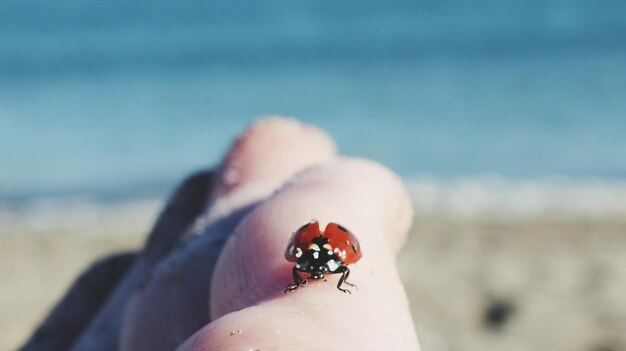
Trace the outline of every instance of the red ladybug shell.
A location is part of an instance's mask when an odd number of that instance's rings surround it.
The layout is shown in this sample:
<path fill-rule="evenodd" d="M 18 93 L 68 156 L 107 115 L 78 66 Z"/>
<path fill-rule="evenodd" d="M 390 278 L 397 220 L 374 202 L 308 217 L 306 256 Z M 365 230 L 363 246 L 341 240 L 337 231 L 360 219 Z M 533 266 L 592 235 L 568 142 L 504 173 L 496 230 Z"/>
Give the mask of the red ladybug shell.
<path fill-rule="evenodd" d="M 344 265 L 346 265 L 357 262 L 362 256 L 359 242 L 355 235 L 344 227 L 336 223 L 329 223 L 323 232 L 320 231 L 318 221 L 313 221 L 304 225 L 295 232 L 292 236 L 285 252 L 285 258 L 289 261 L 293 262 L 297 261 L 296 253 L 298 248 L 303 252 L 307 251 L 312 242 L 313 238 L 320 236 L 328 238 L 328 244 L 332 247 L 332 251 L 339 257 Z"/>

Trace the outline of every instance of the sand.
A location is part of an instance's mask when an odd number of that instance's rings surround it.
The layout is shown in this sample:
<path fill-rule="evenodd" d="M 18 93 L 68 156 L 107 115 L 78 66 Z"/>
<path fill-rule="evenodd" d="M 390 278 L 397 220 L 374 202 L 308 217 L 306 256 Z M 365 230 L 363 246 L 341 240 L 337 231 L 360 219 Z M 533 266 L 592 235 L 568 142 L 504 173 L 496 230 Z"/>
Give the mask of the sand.
<path fill-rule="evenodd" d="M 452 220 L 448 217 L 423 216 L 416 217 L 410 238 L 399 259 L 400 272 L 406 286 L 423 349 L 433 351 L 456 350 L 570 350 L 593 351 L 626 350 L 626 219 L 618 217 L 570 218 L 551 218 L 547 217 L 486 219 L 479 217 Z M 112 234 L 100 231 L 86 235 L 83 231 L 8 233 L 0 234 L 0 277 L 4 282 L 0 296 L 0 349 L 13 350 L 20 345 L 80 272 L 91 262 L 109 253 L 136 248 L 142 243 L 144 234 L 134 226 L 132 231 L 117 230 Z"/>
<path fill-rule="evenodd" d="M 143 236 L 135 234 L 107 236 L 103 235 L 87 235 L 75 233 L 50 233 L 50 235 L 38 235 L 19 233 L 8 235 L 0 235 L 0 279 L 4 282 L 0 294 L 0 350 L 15 350 L 29 335 L 35 326 L 44 318 L 55 303 L 62 297 L 66 290 L 81 271 L 85 269 L 89 264 L 110 253 L 138 247 L 143 240 Z"/>
<path fill-rule="evenodd" d="M 449 350 L 568 350 L 593 351 L 626 350 L 626 218 L 547 218 L 496 220 L 479 219 L 453 222 L 445 219 L 424 218 L 416 220 L 412 235 L 399 260 L 401 273 L 411 302 L 412 311 L 424 350 L 438 351 Z"/>

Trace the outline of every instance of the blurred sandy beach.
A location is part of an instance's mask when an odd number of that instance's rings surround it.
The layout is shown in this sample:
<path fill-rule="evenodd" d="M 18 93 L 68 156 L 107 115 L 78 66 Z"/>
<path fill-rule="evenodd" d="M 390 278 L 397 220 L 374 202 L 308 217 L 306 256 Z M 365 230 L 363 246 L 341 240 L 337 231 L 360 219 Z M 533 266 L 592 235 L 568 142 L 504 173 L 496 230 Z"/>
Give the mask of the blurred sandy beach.
<path fill-rule="evenodd" d="M 423 349 L 431 351 L 460 350 L 579 350 L 583 351 L 624 350 L 626 346 L 626 301 L 623 297 L 626 285 L 626 183 L 615 181 L 552 179 L 530 182 L 479 176 L 479 178 L 439 180 L 424 178 L 409 180 L 408 185 L 414 199 L 416 215 L 410 238 L 399 259 L 400 270 L 406 286 Z M 94 203 L 82 198 L 2 208 L 0 227 L 0 277 L 7 282 L 0 294 L 0 349 L 14 349 L 18 347 L 80 272 L 89 264 L 113 252 L 135 249 L 140 246 L 163 204 L 162 200 L 156 198 L 105 204 Z"/>

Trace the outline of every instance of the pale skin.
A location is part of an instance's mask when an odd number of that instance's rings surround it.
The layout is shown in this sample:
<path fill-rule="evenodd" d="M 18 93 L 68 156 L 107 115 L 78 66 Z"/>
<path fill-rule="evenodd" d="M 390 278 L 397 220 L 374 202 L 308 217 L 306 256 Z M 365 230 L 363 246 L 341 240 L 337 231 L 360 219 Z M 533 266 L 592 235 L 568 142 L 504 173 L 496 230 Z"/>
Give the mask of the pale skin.
<path fill-rule="evenodd" d="M 333 140 L 320 130 L 291 120 L 274 118 L 258 122 L 240 137 L 221 163 L 209 188 L 205 204 L 195 216 L 185 212 L 185 207 L 163 212 L 162 216 L 193 218 L 193 230 L 167 230 L 156 227 L 134 266 L 136 273 L 120 283 L 136 287 L 142 277 L 141 287 L 120 292 L 119 302 L 111 302 L 102 310 L 124 310 L 118 329 L 103 334 L 122 350 L 295 350 L 420 350 L 406 296 L 395 266 L 395 258 L 408 233 L 412 214 L 409 198 L 399 178 L 382 166 L 367 160 L 337 157 Z M 336 285 L 340 275 L 328 275 L 326 280 L 312 281 L 294 291 L 284 293 L 285 286 L 291 283 L 293 263 L 284 259 L 284 252 L 292 232 L 311 219 L 318 219 L 323 228 L 329 221 L 339 223 L 350 229 L 360 240 L 363 256 L 359 262 L 350 266 L 350 281 L 359 286 L 348 295 L 337 290 Z M 191 232 L 197 236 L 180 244 L 180 237 Z M 83 342 L 92 337 L 88 329 L 81 337 Z M 97 316 L 105 324 L 107 317 Z"/>

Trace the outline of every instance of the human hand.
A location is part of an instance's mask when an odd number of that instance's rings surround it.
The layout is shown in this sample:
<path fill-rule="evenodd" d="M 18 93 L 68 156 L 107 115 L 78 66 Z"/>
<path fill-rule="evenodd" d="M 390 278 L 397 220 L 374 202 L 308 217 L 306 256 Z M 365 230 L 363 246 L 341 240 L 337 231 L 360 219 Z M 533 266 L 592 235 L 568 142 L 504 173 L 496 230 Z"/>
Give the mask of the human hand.
<path fill-rule="evenodd" d="M 334 143 L 320 130 L 289 120 L 274 118 L 258 122 L 241 136 L 228 153 L 207 189 L 209 175 L 205 174 L 181 187 L 155 227 L 145 247 L 112 295 L 74 344 L 74 348 L 106 349 L 103 345 L 119 344 L 122 350 L 255 350 L 415 350 L 419 349 L 405 294 L 395 267 L 395 257 L 408 232 L 412 213 L 409 199 L 400 180 L 387 169 L 370 161 L 336 157 Z M 328 276 L 328 281 L 314 281 L 292 292 L 283 293 L 285 286 L 290 283 L 293 263 L 286 261 L 283 254 L 292 231 L 314 218 L 324 224 L 335 221 L 349 228 L 360 240 L 363 258 L 351 267 L 351 281 L 360 287 L 350 295 L 336 290 L 337 275 Z"/>

